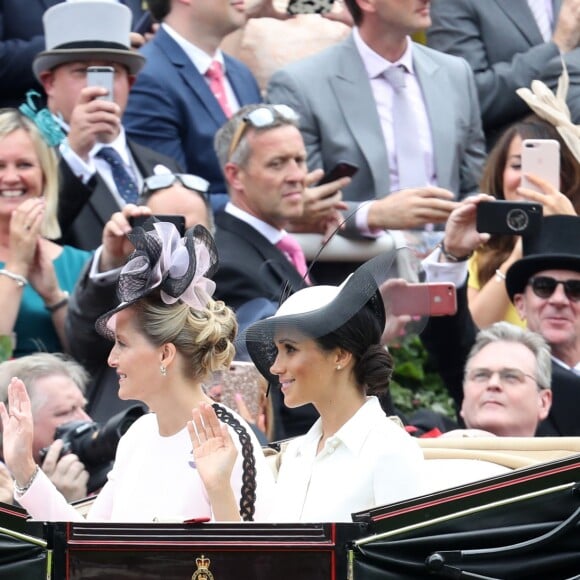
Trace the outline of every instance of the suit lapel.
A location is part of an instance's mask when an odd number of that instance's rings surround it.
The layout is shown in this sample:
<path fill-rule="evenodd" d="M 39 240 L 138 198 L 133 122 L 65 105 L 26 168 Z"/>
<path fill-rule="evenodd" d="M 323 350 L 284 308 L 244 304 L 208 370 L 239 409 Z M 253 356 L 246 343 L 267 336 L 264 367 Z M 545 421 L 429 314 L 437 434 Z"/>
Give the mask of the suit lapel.
<path fill-rule="evenodd" d="M 106 184 L 98 173 L 95 176 L 97 183 L 88 203 L 92 208 L 94 212 L 102 223 L 106 224 L 111 217 L 113 213 L 119 211 L 119 206 L 110 190 L 108 188 Z"/>
<path fill-rule="evenodd" d="M 427 52 L 419 45 L 415 43 L 413 47 L 413 61 L 415 70 L 421 90 L 424 96 L 424 100 L 430 127 L 436 174 L 438 183 L 452 183 L 451 172 L 453 168 L 452 158 L 455 150 L 455 138 L 456 134 L 453 125 L 449 123 L 449 119 L 455 119 L 456 115 L 453 110 L 453 105 L 451 100 L 447 98 L 445 92 L 442 88 L 446 86 L 447 72 L 432 60 Z"/>
<path fill-rule="evenodd" d="M 178 44 L 161 28 L 156 32 L 156 42 L 160 49 L 164 52 L 175 67 L 186 86 L 189 87 L 201 105 L 214 120 L 219 128 L 228 120 L 217 100 L 211 91 L 206 81 Z M 194 103 L 191 108 L 195 108 Z"/>
<path fill-rule="evenodd" d="M 276 246 L 272 245 L 266 238 L 255 229 L 241 220 L 227 213 L 219 213 L 216 217 L 216 223 L 218 227 L 228 230 L 249 243 L 264 260 L 263 267 L 269 269 L 279 281 L 281 292 L 288 286 L 291 293 L 306 286 L 305 282 L 293 266 Z"/>
<path fill-rule="evenodd" d="M 247 104 L 252 104 L 256 102 L 256 94 L 253 86 L 248 84 L 247 80 L 242 76 L 240 69 L 232 58 L 225 54 L 223 54 L 226 68 L 226 75 L 240 106 L 243 106 Z"/>
<path fill-rule="evenodd" d="M 330 77 L 330 82 L 338 103 L 342 110 L 344 119 L 362 153 L 366 158 L 373 177 L 375 192 L 385 192 L 381 195 L 387 195 L 390 191 L 390 184 L 388 168 L 385 162 L 387 155 L 385 140 L 381 130 L 377 131 L 376 127 L 380 127 L 380 121 L 367 73 L 351 34 L 340 46 L 337 72 L 335 76 Z"/>
<path fill-rule="evenodd" d="M 515 26 L 528 41 L 533 46 L 544 42 L 543 38 L 539 30 L 538 26 L 526 0 L 486 0 L 495 2 L 498 6 L 507 16 L 511 20 Z"/>

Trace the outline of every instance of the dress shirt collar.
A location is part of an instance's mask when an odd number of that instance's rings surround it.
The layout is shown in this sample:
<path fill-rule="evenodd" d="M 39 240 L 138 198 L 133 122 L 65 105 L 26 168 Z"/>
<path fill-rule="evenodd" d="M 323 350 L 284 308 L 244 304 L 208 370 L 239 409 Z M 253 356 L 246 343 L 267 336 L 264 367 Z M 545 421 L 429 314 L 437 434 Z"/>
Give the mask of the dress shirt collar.
<path fill-rule="evenodd" d="M 403 55 L 396 62 L 392 62 L 384 58 L 367 45 L 360 36 L 359 30 L 355 27 L 353 30 L 353 39 L 356 47 L 362 60 L 370 80 L 371 79 L 381 76 L 386 70 L 392 66 L 402 65 L 412 74 L 414 74 L 413 60 L 412 55 L 412 41 L 410 37 L 407 37 L 407 46 Z"/>
<path fill-rule="evenodd" d="M 230 202 L 228 202 L 225 208 L 225 212 L 237 218 L 251 226 L 270 241 L 274 245 L 276 245 L 280 239 L 286 235 L 287 231 L 277 229 L 242 209 Z"/>
<path fill-rule="evenodd" d="M 552 356 L 552 361 L 575 374 L 575 375 L 580 376 L 580 362 L 578 362 L 575 366 L 571 366 L 559 359 L 554 356 Z"/>
<path fill-rule="evenodd" d="M 220 62 L 225 75 L 226 71 L 226 66 L 224 60 L 223 53 L 218 49 L 215 54 L 211 56 L 193 44 L 178 33 L 166 23 L 162 23 L 161 26 L 167 33 L 183 50 L 202 76 L 204 76 L 213 60 Z"/>
<path fill-rule="evenodd" d="M 377 422 L 385 419 L 385 414 L 380 405 L 378 398 L 374 396 L 369 396 L 361 408 L 333 435 L 327 439 L 324 446 L 331 446 L 335 448 L 341 443 L 354 455 L 358 455 L 366 439 L 369 432 Z M 298 451 L 298 455 L 304 455 L 311 456 L 316 455 L 316 451 L 322 434 L 322 423 L 320 417 L 306 434 Z"/>

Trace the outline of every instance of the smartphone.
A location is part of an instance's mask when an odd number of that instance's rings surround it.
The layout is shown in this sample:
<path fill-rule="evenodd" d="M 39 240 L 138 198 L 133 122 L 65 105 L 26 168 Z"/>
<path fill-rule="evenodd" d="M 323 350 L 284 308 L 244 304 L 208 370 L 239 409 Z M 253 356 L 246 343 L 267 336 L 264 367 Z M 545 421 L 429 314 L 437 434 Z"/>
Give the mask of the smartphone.
<path fill-rule="evenodd" d="M 322 185 L 334 181 L 343 177 L 351 177 L 355 175 L 360 168 L 354 164 L 344 161 L 339 161 L 333 168 L 330 172 L 326 173 L 318 183 L 317 185 Z"/>
<path fill-rule="evenodd" d="M 332 8 L 334 0 L 289 0 L 287 7 L 287 13 L 294 15 L 299 14 L 320 14 L 330 12 Z"/>
<path fill-rule="evenodd" d="M 537 235 L 541 227 L 543 212 L 543 206 L 538 203 L 523 201 L 519 202 L 502 200 L 487 202 L 482 202 L 477 205 L 476 214 L 476 231 L 494 234 L 525 235 Z"/>
<path fill-rule="evenodd" d="M 454 283 L 411 283 L 406 285 L 394 286 L 388 290 L 387 296 L 391 306 L 390 313 L 396 316 L 404 315 L 417 316 L 437 316 L 452 315 L 456 313 L 457 309 L 456 289 Z"/>
<path fill-rule="evenodd" d="M 153 223 L 156 221 L 173 223 L 176 227 L 180 235 L 183 236 L 185 232 L 186 226 L 185 218 L 183 215 L 165 214 L 157 214 L 152 216 L 135 216 L 129 218 L 129 223 L 132 228 L 140 226 L 147 230 L 153 229 Z"/>
<path fill-rule="evenodd" d="M 544 193 L 539 187 L 532 183 L 526 178 L 526 174 L 533 174 L 545 180 L 552 185 L 558 192 L 560 188 L 560 145 L 557 140 L 547 139 L 525 139 L 522 143 L 521 165 L 522 173 L 522 177 L 521 186 L 531 189 L 540 193 Z"/>
<path fill-rule="evenodd" d="M 147 33 L 152 32 L 152 27 L 155 21 L 150 11 L 145 11 L 133 27 L 132 31 L 143 35 Z"/>
<path fill-rule="evenodd" d="M 87 86 L 97 86 L 102 87 L 108 90 L 108 94 L 96 98 L 102 100 L 113 101 L 113 92 L 115 69 L 110 66 L 91 66 L 87 68 Z"/>
<path fill-rule="evenodd" d="M 237 410 L 236 394 L 240 393 L 251 415 L 256 417 L 263 412 L 264 402 L 267 384 L 253 363 L 242 361 L 233 361 L 228 370 L 215 372 L 210 382 L 205 385 L 209 394 L 231 409 Z"/>

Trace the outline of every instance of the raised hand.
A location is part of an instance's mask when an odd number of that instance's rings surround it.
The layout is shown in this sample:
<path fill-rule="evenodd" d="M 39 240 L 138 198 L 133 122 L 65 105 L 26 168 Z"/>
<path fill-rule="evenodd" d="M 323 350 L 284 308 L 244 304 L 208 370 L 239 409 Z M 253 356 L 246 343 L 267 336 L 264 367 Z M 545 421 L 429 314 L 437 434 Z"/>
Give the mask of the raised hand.
<path fill-rule="evenodd" d="M 18 485 L 25 486 L 33 475 L 36 468 L 32 452 L 33 430 L 33 421 L 30 400 L 24 384 L 19 378 L 13 378 L 8 387 L 8 410 L 3 402 L 0 402 L 0 419 L 2 423 L 4 460 Z"/>
<path fill-rule="evenodd" d="M 539 203 L 543 205 L 543 216 L 564 214 L 569 215 L 577 215 L 571 200 L 545 180 L 532 174 L 527 174 L 527 179 L 543 191 L 541 193 L 529 188 L 521 187 L 517 188 L 518 195 L 527 201 Z"/>
<path fill-rule="evenodd" d="M 229 482 L 238 452 L 233 442 L 227 426 L 218 419 L 212 406 L 203 402 L 199 407 L 192 410 L 192 416 L 193 420 L 188 423 L 188 429 L 192 443 L 194 460 L 198 471 L 207 490 L 221 488 L 225 485 L 230 486 Z"/>

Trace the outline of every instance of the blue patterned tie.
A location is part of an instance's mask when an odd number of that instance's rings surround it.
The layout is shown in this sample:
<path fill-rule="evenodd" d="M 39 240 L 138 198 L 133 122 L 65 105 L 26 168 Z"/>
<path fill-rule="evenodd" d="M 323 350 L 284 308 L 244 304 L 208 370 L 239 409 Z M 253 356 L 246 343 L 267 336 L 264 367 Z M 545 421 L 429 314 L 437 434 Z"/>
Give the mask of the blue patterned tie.
<path fill-rule="evenodd" d="M 113 147 L 103 147 L 97 152 L 96 156 L 106 161 L 110 166 L 113 179 L 118 192 L 126 203 L 137 203 L 139 194 L 137 186 L 134 180 L 126 169 L 118 152 Z"/>

